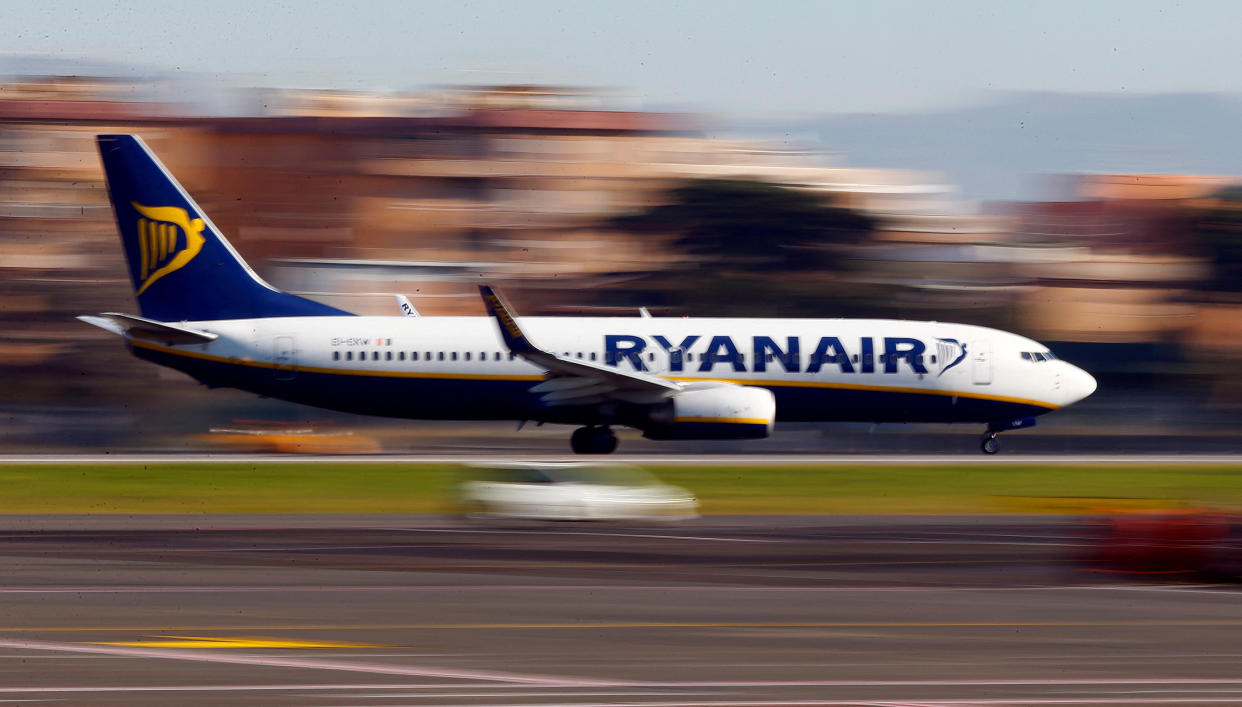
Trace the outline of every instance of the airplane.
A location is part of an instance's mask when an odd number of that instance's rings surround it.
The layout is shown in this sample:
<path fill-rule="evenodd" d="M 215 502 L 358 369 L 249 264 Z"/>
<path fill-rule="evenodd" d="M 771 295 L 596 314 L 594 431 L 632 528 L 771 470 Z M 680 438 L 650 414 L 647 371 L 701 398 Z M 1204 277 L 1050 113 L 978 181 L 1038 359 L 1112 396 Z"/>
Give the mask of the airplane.
<path fill-rule="evenodd" d="M 985 424 L 979 445 L 983 453 L 997 453 L 999 432 L 1034 426 L 1037 417 L 1084 399 L 1096 390 L 1096 379 L 1029 338 L 991 328 L 940 322 L 864 319 L 659 317 L 642 310 L 637 317 L 519 317 L 491 285 L 479 286 L 487 316 L 421 316 L 402 295 L 393 316 L 360 316 L 276 289 L 259 277 L 137 135 L 98 135 L 97 143 L 140 314 L 107 313 L 77 317 L 123 337 L 135 357 L 181 371 L 209 387 L 228 387 L 326 409 L 405 419 L 532 421 L 576 425 L 569 444 L 576 454 L 608 454 L 618 447 L 614 427 L 631 427 L 653 440 L 748 440 L 769 437 L 776 421 L 944 422 Z"/>

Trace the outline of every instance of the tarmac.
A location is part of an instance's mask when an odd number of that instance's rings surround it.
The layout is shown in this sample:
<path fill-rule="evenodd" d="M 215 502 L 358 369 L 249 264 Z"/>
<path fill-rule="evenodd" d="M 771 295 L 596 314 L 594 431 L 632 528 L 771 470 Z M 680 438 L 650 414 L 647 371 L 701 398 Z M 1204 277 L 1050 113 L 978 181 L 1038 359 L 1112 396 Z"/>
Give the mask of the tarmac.
<path fill-rule="evenodd" d="M 1093 540 L 1082 519 L 1070 516 L 932 517 L 714 516 L 679 525 L 479 523 L 429 516 L 23 516 L 0 516 L 0 701 L 80 705 L 228 704 L 233 705 L 678 705 L 712 707 L 727 705 L 1242 705 L 1242 596 L 1234 585 L 1188 584 L 1184 578 L 1113 575 L 1083 562 Z"/>

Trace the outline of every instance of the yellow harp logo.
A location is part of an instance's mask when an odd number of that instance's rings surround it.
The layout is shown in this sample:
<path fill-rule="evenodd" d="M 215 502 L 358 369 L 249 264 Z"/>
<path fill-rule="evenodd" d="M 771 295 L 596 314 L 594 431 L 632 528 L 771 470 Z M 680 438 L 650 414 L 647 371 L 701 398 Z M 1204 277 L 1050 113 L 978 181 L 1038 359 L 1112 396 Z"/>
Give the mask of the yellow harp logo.
<path fill-rule="evenodd" d="M 140 285 L 136 293 L 140 295 L 156 280 L 184 266 L 200 252 L 205 241 L 202 232 L 205 226 L 203 219 L 199 218 L 190 219 L 187 210 L 177 207 L 148 207 L 132 201 L 132 206 L 142 215 L 137 221 L 137 231 L 140 259 Z"/>

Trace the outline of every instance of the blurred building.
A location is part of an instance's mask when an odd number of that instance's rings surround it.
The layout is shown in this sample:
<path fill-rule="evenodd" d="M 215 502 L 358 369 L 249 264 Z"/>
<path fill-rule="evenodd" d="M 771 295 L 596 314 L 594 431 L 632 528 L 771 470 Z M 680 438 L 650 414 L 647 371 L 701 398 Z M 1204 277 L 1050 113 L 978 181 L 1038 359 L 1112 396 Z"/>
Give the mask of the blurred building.
<path fill-rule="evenodd" d="M 1073 177 L 1080 201 L 1023 205 L 1014 238 L 1045 249 L 1059 249 L 1064 257 L 1050 262 L 1033 263 L 1021 270 L 1033 285 L 1022 304 L 1025 319 L 1036 332 L 1061 341 L 1127 342 L 1138 341 L 1177 342 L 1193 336 L 1199 309 L 1191 295 L 1208 273 L 1208 265 L 1193 243 L 1190 203 L 1232 181 L 1224 177 L 1188 175 L 1110 174 Z"/>
<path fill-rule="evenodd" d="M 163 112 L 164 106 L 133 102 L 135 87 L 127 82 L 79 77 L 41 77 L 0 86 L 0 315 L 6 324 L 0 332 L 0 360 L 9 369 L 41 366 L 88 334 L 65 322 L 84 305 L 88 309 L 122 294 L 123 261 L 116 242 L 92 136 L 130 126 Z"/>

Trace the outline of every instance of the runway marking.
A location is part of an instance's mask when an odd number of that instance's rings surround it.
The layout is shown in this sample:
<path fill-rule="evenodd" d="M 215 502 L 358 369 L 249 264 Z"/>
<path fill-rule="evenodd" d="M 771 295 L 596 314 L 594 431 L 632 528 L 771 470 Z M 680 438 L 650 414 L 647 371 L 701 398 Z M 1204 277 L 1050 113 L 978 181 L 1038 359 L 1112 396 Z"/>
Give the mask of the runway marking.
<path fill-rule="evenodd" d="M 277 648 L 291 649 L 316 649 L 341 648 L 354 649 L 392 647 L 379 644 L 327 641 L 308 641 L 293 639 L 247 637 L 243 638 L 223 637 L 171 636 L 156 636 L 158 640 L 130 641 L 96 642 L 91 645 L 131 646 L 136 647 L 232 649 Z"/>
<path fill-rule="evenodd" d="M 65 585 L 14 587 L 0 587 L 0 594 L 98 594 L 121 593 L 148 594 L 207 593 L 279 593 L 392 592 L 423 593 L 497 592 L 506 593 L 525 591 L 541 593 L 590 591 L 595 592 L 615 591 L 620 592 L 643 591 L 714 593 L 738 592 L 753 593 L 834 593 L 839 594 L 889 592 L 894 593 L 947 593 L 1072 592 L 1076 591 L 1183 593 L 1211 596 L 1232 602 L 1238 596 L 1231 585 L 1106 585 L 1044 586 L 1024 585 L 1002 586 L 940 585 L 836 585 L 771 586 L 684 584 L 584 584 L 389 585 L 190 585 L 168 586 L 128 585 Z M 0 627 L 0 632 L 35 630 L 81 630 L 76 628 L 51 627 L 30 629 L 25 627 Z M 796 566 L 805 563 L 778 563 L 782 566 Z M 183 628 L 171 629 L 162 626 L 159 630 L 197 630 Z M 735 567 L 751 567 L 764 565 L 735 565 Z M 216 631 L 222 627 L 209 627 Z"/>
<path fill-rule="evenodd" d="M 1090 687 L 1105 688 L 1115 686 L 1222 686 L 1240 683 L 1237 679 L 1104 679 L 1083 679 L 891 681 L 778 681 L 719 683 L 620 683 L 590 686 L 564 686 L 557 684 L 530 684 L 531 690 L 522 690 L 511 684 L 280 684 L 258 685 L 93 686 L 0 688 L 0 694 L 29 695 L 215 692 L 303 692 L 318 698 L 358 699 L 435 698 L 475 698 L 490 699 L 551 697 L 555 700 L 538 703 L 522 702 L 529 707 L 611 707 L 618 702 L 586 702 L 582 697 L 627 696 L 626 704 L 636 707 L 1013 707 L 1036 705 L 1147 705 L 1242 704 L 1242 698 L 1225 694 L 1234 690 L 1203 691 L 1167 689 L 1169 696 L 1141 696 L 1123 691 L 1124 698 L 1104 695 L 1075 697 L 943 698 L 930 699 L 905 697 L 882 699 L 742 699 L 696 695 L 692 701 L 683 689 L 697 687 L 858 687 L 919 688 L 968 687 Z M 507 700 L 503 702 L 479 702 L 485 707 L 514 704 Z M 659 691 L 663 688 L 678 688 L 677 692 Z M 666 701 L 672 695 L 682 696 L 674 701 Z M 652 697 L 663 697 L 667 699 L 653 702 Z M 608 692 L 592 688 L 609 687 Z M 324 692 L 342 692 L 335 696 Z M 1176 692 L 1191 693 L 1179 697 Z"/>
<path fill-rule="evenodd" d="M 611 685 L 645 689 L 675 688 L 783 687 L 1042 687 L 1188 686 L 1193 687 L 1242 685 L 1242 678 L 1015 678 L 1007 679 L 876 680 L 785 680 L 751 681 L 627 681 Z M 458 688 L 495 691 L 513 689 L 511 684 L 483 685 L 457 682 L 453 683 L 279 683 L 260 685 L 197 685 L 59 686 L 0 687 L 0 694 L 21 693 L 160 691 L 326 690 L 356 689 L 363 690 L 403 689 L 408 690 L 447 689 Z M 566 691 L 598 687 L 603 685 L 566 686 Z"/>
<path fill-rule="evenodd" d="M 606 687 L 629 686 L 626 682 L 481 670 L 467 670 L 424 666 L 390 665 L 251 654 L 240 655 L 200 650 L 179 650 L 106 645 L 0 639 L 0 647 L 17 649 L 94 654 L 139 658 L 161 659 L 272 667 L 281 667 L 392 675 L 449 678 L 467 680 L 565 687 Z"/>
<path fill-rule="evenodd" d="M 950 699 L 805 699 L 763 700 L 707 699 L 664 701 L 628 701 L 624 703 L 635 707 L 1018 707 L 1031 705 L 1150 705 L 1223 704 L 1242 704 L 1242 698 L 1221 696 L 1187 697 L 1061 697 Z M 630 695 L 636 698 L 667 694 L 638 692 L 540 693 L 522 693 L 460 692 L 440 694 L 415 692 L 408 695 L 382 693 L 366 697 L 385 698 L 412 697 L 463 697 L 548 696 L 559 694 L 568 701 L 534 703 L 522 702 L 528 707 L 616 707 L 617 702 L 586 702 L 576 699 L 583 696 Z M 160 688 L 36 688 L 25 690 L 0 689 L 0 692 L 39 694 L 98 692 L 107 693 L 147 691 L 187 692 L 191 691 L 306 690 L 318 690 L 320 686 L 228 686 L 221 688 L 210 686 L 195 686 Z M 427 686 L 410 685 L 393 689 L 420 689 Z M 513 704 L 505 703 L 477 703 L 484 707 Z M 358 699 L 359 695 L 341 695 L 342 699 Z M 352 689 L 356 686 L 342 685 L 334 689 Z M 369 689 L 387 689 L 391 686 L 377 685 Z"/>
<path fill-rule="evenodd" d="M 1120 587 L 1084 585 L 1072 587 L 1056 586 L 1013 586 L 987 587 L 940 585 L 841 585 L 771 586 L 677 584 L 640 585 L 606 584 L 491 584 L 487 585 L 330 585 L 320 586 L 286 585 L 218 585 L 154 586 L 139 585 L 0 587 L 0 594 L 97 594 L 266 593 L 402 592 L 407 593 L 515 592 L 524 591 L 541 593 L 590 591 L 595 592 L 615 591 L 620 592 L 642 591 L 712 593 L 736 592 L 755 593 L 834 593 L 838 594 L 890 592 L 974 592 L 978 593 L 1093 590 L 1102 591 L 1139 591 L 1206 594 L 1231 599 L 1237 596 L 1226 588 L 1207 585 L 1197 588 L 1190 586 L 1169 587 L 1159 586 Z M 8 632 L 29 629 L 0 627 L 0 631 Z M 62 630 L 51 627 L 36 630 Z"/>
<path fill-rule="evenodd" d="M 60 686 L 0 687 L 0 694 L 19 693 L 92 693 L 145 692 L 218 692 L 263 691 L 330 690 L 345 690 L 349 689 L 368 690 L 395 689 L 407 690 L 424 689 L 447 689 L 467 687 L 471 689 L 486 689 L 490 686 L 461 683 L 420 683 L 398 684 L 374 683 L 331 683 L 327 684 L 305 683 L 249 685 L 190 685 Z M 494 685 L 495 690 L 511 689 L 511 684 Z"/>
<path fill-rule="evenodd" d="M 672 621 L 508 623 L 338 624 L 227 626 L 33 627 L 1 627 L 0 633 L 56 632 L 61 633 L 115 632 L 139 632 L 151 635 L 187 632 L 222 631 L 439 630 L 645 629 L 682 628 L 1230 628 L 1242 626 L 1242 619 L 1198 620 L 1155 620 L 1130 621 L 1087 620 L 1079 621 L 820 621 L 758 621 L 682 622 Z M 0 639 L 0 648 L 8 644 Z"/>

